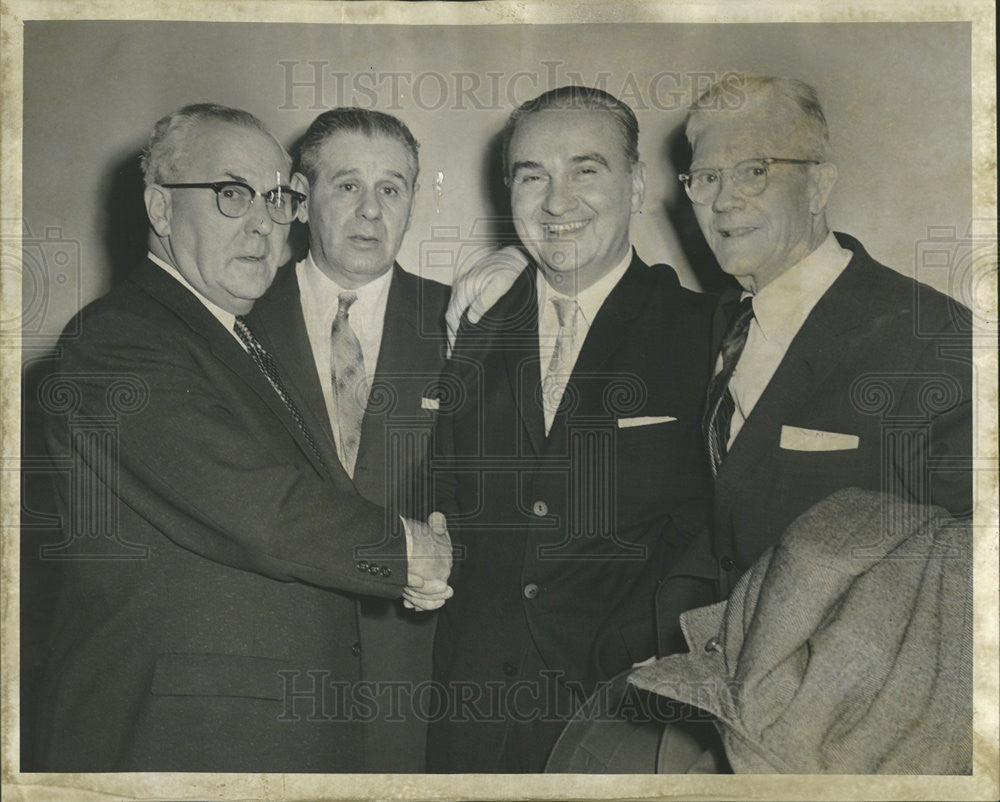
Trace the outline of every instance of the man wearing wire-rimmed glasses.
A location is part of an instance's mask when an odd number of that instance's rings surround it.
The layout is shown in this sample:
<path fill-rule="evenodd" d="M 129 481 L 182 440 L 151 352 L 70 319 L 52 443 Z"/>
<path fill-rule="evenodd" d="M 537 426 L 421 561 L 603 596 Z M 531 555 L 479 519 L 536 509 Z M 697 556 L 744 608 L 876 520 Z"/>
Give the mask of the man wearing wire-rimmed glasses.
<path fill-rule="evenodd" d="M 801 513 L 840 488 L 854 486 L 893 494 L 918 503 L 939 505 L 958 515 L 971 513 L 971 389 L 968 310 L 957 302 L 874 261 L 855 238 L 830 231 L 826 207 L 837 177 L 825 117 L 814 88 L 790 78 L 746 76 L 736 88 L 716 83 L 691 106 L 685 129 L 693 151 L 690 169 L 680 176 L 704 236 L 723 271 L 737 280 L 721 297 L 714 328 L 715 365 L 702 426 L 715 477 L 714 536 L 692 544 L 691 564 L 705 582 L 695 594 L 678 590 L 689 580 L 667 581 L 661 587 L 661 647 L 668 652 L 679 634 L 675 613 L 728 596 L 730 586 Z M 734 108 L 728 91 L 738 91 L 741 102 Z"/>
<path fill-rule="evenodd" d="M 836 177 L 824 115 L 814 89 L 795 79 L 747 76 L 737 84 L 715 84 L 692 105 L 685 127 L 692 150 L 691 168 L 679 176 L 707 242 L 723 271 L 736 279 L 720 298 L 713 327 L 714 370 L 706 395 L 702 431 L 714 478 L 714 517 L 661 582 L 657 594 L 658 652 L 668 657 L 632 672 L 634 683 L 661 696 L 592 701 L 564 733 L 547 767 L 551 771 L 624 773 L 633 772 L 818 771 L 843 772 L 955 770 L 970 739 L 970 686 L 953 680 L 968 675 L 971 619 L 942 612 L 962 606 L 962 584 L 950 587 L 947 605 L 918 606 L 903 589 L 926 568 L 915 553 L 895 562 L 901 605 L 890 614 L 864 576 L 875 555 L 883 556 L 918 524 L 930 504 L 962 517 L 971 511 L 971 368 L 968 308 L 874 261 L 855 238 L 829 230 L 825 211 Z M 805 532 L 805 514 L 844 488 L 863 488 L 883 515 L 867 530 L 855 514 L 814 513 Z M 810 574 L 769 569 L 765 555 L 772 546 L 791 554 L 804 541 Z M 638 725 L 606 713 L 645 705 L 670 725 Z M 882 693 L 891 677 L 909 672 L 928 678 L 926 689 Z M 809 683 L 824 672 L 854 684 L 850 693 Z M 759 599 L 775 603 L 760 619 L 745 614 Z M 762 631 L 758 649 L 741 651 L 736 641 Z M 827 628 L 834 622 L 846 636 L 833 649 Z M 751 570 L 767 577 L 758 589 L 746 589 Z M 872 620 L 883 626 L 875 643 L 864 634 Z M 912 630 L 916 647 L 903 651 L 897 644 Z M 912 720 L 904 738 L 890 721 Z M 846 602 L 839 591 L 857 587 L 864 589 Z M 933 731 L 948 733 L 936 744 L 925 739 Z M 969 644 L 965 653 L 943 647 L 956 642 Z M 872 670 L 877 658 L 893 670 Z M 810 552 L 810 539 L 829 547 Z"/>

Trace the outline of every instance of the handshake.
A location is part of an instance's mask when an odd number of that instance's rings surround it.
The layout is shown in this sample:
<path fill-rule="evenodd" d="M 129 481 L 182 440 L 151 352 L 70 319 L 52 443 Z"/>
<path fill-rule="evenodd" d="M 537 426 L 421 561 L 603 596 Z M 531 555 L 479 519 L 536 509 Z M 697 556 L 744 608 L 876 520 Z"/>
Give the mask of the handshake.
<path fill-rule="evenodd" d="M 433 512 L 425 523 L 412 519 L 406 519 L 408 562 L 408 583 L 403 593 L 403 603 L 406 608 L 428 611 L 439 608 L 453 595 L 453 590 L 447 583 L 452 567 L 452 548 L 445 517 L 441 512 Z"/>

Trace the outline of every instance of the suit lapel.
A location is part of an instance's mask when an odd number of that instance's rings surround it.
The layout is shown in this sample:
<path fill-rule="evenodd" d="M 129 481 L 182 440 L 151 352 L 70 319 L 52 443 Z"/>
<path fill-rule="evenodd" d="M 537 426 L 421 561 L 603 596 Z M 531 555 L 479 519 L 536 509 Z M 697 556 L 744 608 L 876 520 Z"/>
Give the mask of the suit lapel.
<path fill-rule="evenodd" d="M 311 424 L 316 423 L 318 431 L 313 434 L 332 441 L 329 418 L 306 327 L 296 272 L 293 265 L 281 271 L 265 297 L 258 301 L 250 317 L 264 342 L 278 363 L 283 380 Z"/>
<path fill-rule="evenodd" d="M 419 300 L 415 277 L 409 276 L 395 263 L 386 302 L 381 341 L 368 404 L 363 420 L 355 473 L 357 478 L 364 466 L 381 481 L 384 476 L 385 426 L 386 418 L 380 399 L 390 397 L 393 411 L 399 402 L 397 383 L 394 378 L 415 371 L 409 359 L 420 333 L 418 323 Z"/>
<path fill-rule="evenodd" d="M 305 323 L 295 266 L 290 264 L 280 271 L 268 292 L 258 301 L 249 316 L 252 326 L 277 363 L 283 382 L 303 415 L 324 461 L 332 472 L 339 470 L 340 465 L 330 427 L 330 422 Z"/>
<path fill-rule="evenodd" d="M 131 280 L 174 312 L 196 334 L 203 339 L 222 367 L 238 376 L 267 405 L 298 444 L 303 453 L 320 473 L 325 473 L 324 468 L 315 455 L 285 405 L 256 364 L 236 340 L 193 293 L 161 268 L 148 260 L 129 276 Z"/>
<path fill-rule="evenodd" d="M 652 269 L 633 252 L 632 262 L 617 284 L 607 296 L 589 329 L 570 378 L 571 383 L 578 374 L 600 371 L 625 340 L 625 327 L 641 313 L 647 301 Z"/>
<path fill-rule="evenodd" d="M 826 392 L 825 381 L 855 351 L 851 343 L 858 332 L 865 331 L 871 316 L 869 308 L 874 299 L 865 289 L 864 273 L 867 255 L 856 251 L 847 267 L 816 304 L 792 342 L 774 375 L 738 435 L 723 468 L 739 453 L 742 439 L 745 447 L 755 438 L 758 427 L 772 428 L 793 417 L 798 410 L 810 404 L 816 392 Z"/>
<path fill-rule="evenodd" d="M 544 415 L 540 395 L 541 375 L 538 338 L 538 307 L 536 285 L 537 267 L 530 263 L 508 292 L 484 317 L 480 325 L 501 330 L 501 345 L 509 383 L 530 449 L 534 453 L 541 453 L 545 447 Z"/>
<path fill-rule="evenodd" d="M 566 397 L 575 397 L 581 377 L 597 374 L 605 370 L 608 362 L 627 339 L 628 328 L 645 307 L 651 282 L 651 269 L 633 252 L 633 258 L 629 267 L 604 301 L 589 329 L 567 384 Z M 550 446 L 554 441 L 554 434 L 564 429 L 568 410 L 566 406 L 561 405 L 555 417 L 549 438 Z"/>

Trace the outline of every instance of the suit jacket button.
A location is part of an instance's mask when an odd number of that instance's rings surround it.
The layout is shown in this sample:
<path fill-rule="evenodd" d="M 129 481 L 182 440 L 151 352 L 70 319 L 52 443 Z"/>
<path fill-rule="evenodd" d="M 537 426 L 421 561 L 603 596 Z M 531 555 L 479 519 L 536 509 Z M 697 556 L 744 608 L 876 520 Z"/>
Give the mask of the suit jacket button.
<path fill-rule="evenodd" d="M 355 642 L 351 648 L 351 652 L 354 657 L 359 657 L 361 654 L 361 646 L 360 642 Z"/>
<path fill-rule="evenodd" d="M 391 575 L 392 572 L 390 567 L 386 566 L 382 566 L 379 571 L 381 576 L 387 578 Z"/>
<path fill-rule="evenodd" d="M 374 576 L 379 575 L 380 571 L 380 567 L 376 564 L 371 564 L 368 568 L 369 573 Z"/>
<path fill-rule="evenodd" d="M 539 588 L 537 584 L 533 583 L 529 583 L 524 586 L 523 590 L 523 594 L 525 598 L 530 599 L 536 598 L 539 592 Z"/>
<path fill-rule="evenodd" d="M 518 673 L 518 668 L 513 664 L 509 662 L 504 662 L 502 669 L 504 674 L 508 677 L 515 677 Z"/>
<path fill-rule="evenodd" d="M 356 564 L 357 570 L 362 571 L 367 571 L 369 568 L 369 563 L 365 560 L 359 560 Z"/>
<path fill-rule="evenodd" d="M 548 508 L 546 502 L 539 500 L 534 503 L 532 509 L 534 514 L 538 517 L 545 517 L 548 513 Z"/>
<path fill-rule="evenodd" d="M 735 567 L 735 563 L 733 559 L 727 556 L 720 559 L 720 564 L 724 571 L 732 571 Z"/>

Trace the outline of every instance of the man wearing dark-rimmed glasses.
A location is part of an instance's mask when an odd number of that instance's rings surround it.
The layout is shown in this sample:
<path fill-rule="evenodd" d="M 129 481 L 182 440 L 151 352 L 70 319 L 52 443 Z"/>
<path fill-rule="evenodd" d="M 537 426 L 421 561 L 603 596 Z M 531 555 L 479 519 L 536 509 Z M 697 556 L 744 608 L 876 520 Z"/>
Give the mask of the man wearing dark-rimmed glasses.
<path fill-rule="evenodd" d="M 202 103 L 170 114 L 156 125 L 143 156 L 150 253 L 125 281 L 83 310 L 61 339 L 59 372 L 42 389 L 47 446 L 66 469 L 56 486 L 65 540 L 47 551 L 63 568 L 39 718 L 39 768 L 51 771 L 218 771 L 297 772 L 365 771 L 362 725 L 346 694 L 361 680 L 358 596 L 398 598 L 413 585 L 423 589 L 409 601 L 419 607 L 436 588 L 444 597 L 451 544 L 414 521 L 409 544 L 385 541 L 385 511 L 361 496 L 327 464 L 277 365 L 243 318 L 271 283 L 286 254 L 289 226 L 306 194 L 290 184 L 290 158 L 258 119 L 243 111 Z M 358 548 L 379 546 L 379 560 L 360 560 Z"/>
<path fill-rule="evenodd" d="M 261 194 L 241 181 L 221 181 L 216 182 L 166 183 L 160 185 L 165 188 L 176 189 L 182 188 L 209 189 L 215 191 L 218 210 L 224 215 L 231 218 L 241 218 L 248 212 L 258 196 L 261 197 L 269 215 L 274 222 L 284 225 L 288 224 L 295 218 L 298 205 L 306 199 L 305 195 L 286 186 L 278 186 Z"/>

